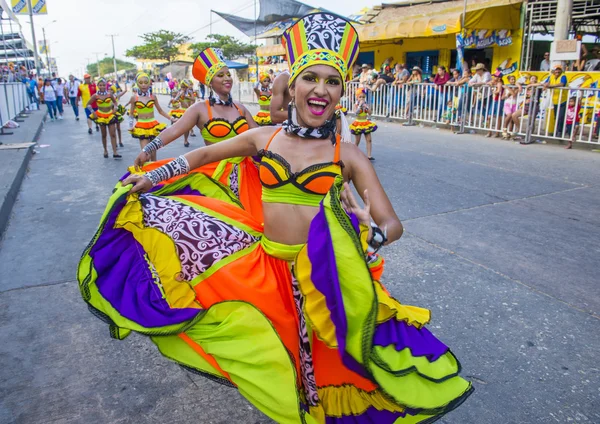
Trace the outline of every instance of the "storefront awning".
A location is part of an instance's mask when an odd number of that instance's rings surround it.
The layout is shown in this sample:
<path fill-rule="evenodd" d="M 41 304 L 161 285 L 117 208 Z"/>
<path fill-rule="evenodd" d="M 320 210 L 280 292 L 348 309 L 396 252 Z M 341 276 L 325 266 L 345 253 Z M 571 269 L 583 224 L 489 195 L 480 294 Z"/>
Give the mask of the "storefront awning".
<path fill-rule="evenodd" d="M 464 4 L 462 0 L 419 5 L 411 7 L 385 7 L 376 18 L 374 23 L 366 24 L 357 28 L 361 43 L 365 43 L 406 38 L 412 38 L 436 36 L 461 32 L 462 16 Z M 472 0 L 467 7 L 467 13 L 464 27 L 474 29 L 518 29 L 520 25 L 520 11 L 522 0 Z"/>
<path fill-rule="evenodd" d="M 276 44 L 278 45 L 262 46 L 257 48 L 256 52 L 257 56 L 261 57 L 274 56 L 280 56 L 285 55 L 285 50 L 282 44 Z"/>

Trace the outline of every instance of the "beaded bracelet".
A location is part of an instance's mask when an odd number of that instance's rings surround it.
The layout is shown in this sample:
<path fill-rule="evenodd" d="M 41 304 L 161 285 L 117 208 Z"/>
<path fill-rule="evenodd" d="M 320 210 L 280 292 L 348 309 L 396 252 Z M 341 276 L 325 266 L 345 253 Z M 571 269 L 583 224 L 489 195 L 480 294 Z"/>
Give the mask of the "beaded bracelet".
<path fill-rule="evenodd" d="M 158 150 L 163 147 L 164 147 L 164 143 L 163 142 L 159 136 L 157 136 L 141 150 L 145 152 L 145 153 L 150 154 Z"/>
<path fill-rule="evenodd" d="M 156 169 L 149 172 L 145 175 L 151 182 L 154 187 L 161 182 L 169 179 L 175 176 L 186 174 L 190 171 L 190 167 L 186 157 L 182 155 L 170 162 Z"/>

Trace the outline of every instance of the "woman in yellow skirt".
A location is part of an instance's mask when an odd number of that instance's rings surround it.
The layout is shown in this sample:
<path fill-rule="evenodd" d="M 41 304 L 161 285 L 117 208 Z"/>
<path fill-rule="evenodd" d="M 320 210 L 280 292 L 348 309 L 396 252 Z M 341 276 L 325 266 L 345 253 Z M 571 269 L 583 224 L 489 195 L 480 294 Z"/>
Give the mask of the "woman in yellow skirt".
<path fill-rule="evenodd" d="M 356 99 L 357 97 L 356 108 L 357 118 L 350 126 L 351 133 L 355 135 L 356 146 L 359 146 L 361 140 L 361 136 L 364 135 L 367 145 L 367 158 L 372 161 L 375 160 L 372 154 L 372 138 L 371 134 L 377 130 L 377 125 L 366 118 L 370 112 L 370 109 L 366 100 L 366 94 L 362 88 L 356 90 Z"/>
<path fill-rule="evenodd" d="M 113 158 L 118 159 L 122 157 L 117 151 L 116 128 L 115 128 L 118 121 L 117 110 L 118 101 L 112 93 L 113 92 L 107 91 L 107 82 L 104 78 L 100 78 L 97 82 L 98 91 L 91 96 L 86 106 L 92 113 L 89 118 L 96 123 L 100 127 L 103 147 L 104 149 L 104 158 L 108 158 L 107 141 L 107 131 L 110 136 L 113 153 Z M 98 111 L 93 111 L 92 104 L 97 101 Z"/>
<path fill-rule="evenodd" d="M 426 329 L 430 311 L 398 302 L 380 283 L 384 265 L 376 250 L 400 238 L 404 230 L 370 162 L 353 143 L 341 143 L 335 133 L 334 109 L 344 91 L 348 72 L 358 55 L 358 33 L 346 19 L 327 13 L 316 13 L 302 18 L 283 34 L 290 67 L 291 117 L 280 127 L 265 127 L 247 131 L 231 139 L 194 150 L 150 172 L 129 174 L 115 189 L 96 235 L 82 256 L 78 275 L 82 296 L 92 310 L 110 324 L 111 335 L 120 340 L 133 331 L 150 336 L 162 354 L 191 370 L 239 390 L 254 406 L 279 424 L 430 423 L 459 406 L 473 390 L 470 383 L 459 376 L 460 364 L 449 348 Z M 253 219 L 226 187 L 202 173 L 187 174 L 192 169 L 233 156 L 259 156 L 264 220 Z M 363 198 L 364 207 L 359 205 L 348 185 L 351 181 Z"/>
<path fill-rule="evenodd" d="M 137 93 L 134 94 L 130 100 L 130 132 L 133 137 L 140 140 L 140 146 L 142 149 L 164 130 L 168 126 L 157 121 L 154 114 L 154 109 L 168 120 L 172 122 L 173 118 L 163 111 L 155 95 L 150 92 L 151 82 L 149 75 L 142 72 L 137 75 L 136 79 L 136 83 L 138 87 Z M 135 125 L 133 117 L 137 111 L 137 116 Z M 152 160 L 156 160 L 155 153 Z"/>
<path fill-rule="evenodd" d="M 270 114 L 270 106 L 272 95 L 270 74 L 265 73 L 261 73 L 259 77 L 259 83 L 253 88 L 258 99 L 259 108 L 260 108 L 259 112 L 253 117 L 255 122 L 260 126 L 265 126 L 272 125 Z"/>

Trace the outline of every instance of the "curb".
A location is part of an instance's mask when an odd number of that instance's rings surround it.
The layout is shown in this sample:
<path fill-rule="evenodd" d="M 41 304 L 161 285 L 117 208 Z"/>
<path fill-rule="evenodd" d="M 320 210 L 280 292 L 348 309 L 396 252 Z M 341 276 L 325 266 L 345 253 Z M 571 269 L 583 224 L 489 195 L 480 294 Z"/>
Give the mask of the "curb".
<path fill-rule="evenodd" d="M 17 198 L 31 158 L 33 156 L 35 144 L 32 144 L 27 150 L 26 154 L 13 181 L 4 201 L 0 206 L 0 240 L 1 240 L 8 225 L 11 216 L 12 210 Z M 36 144 L 41 134 L 41 131 L 46 120 L 47 112 L 40 122 L 39 126 L 37 129 L 31 142 Z"/>

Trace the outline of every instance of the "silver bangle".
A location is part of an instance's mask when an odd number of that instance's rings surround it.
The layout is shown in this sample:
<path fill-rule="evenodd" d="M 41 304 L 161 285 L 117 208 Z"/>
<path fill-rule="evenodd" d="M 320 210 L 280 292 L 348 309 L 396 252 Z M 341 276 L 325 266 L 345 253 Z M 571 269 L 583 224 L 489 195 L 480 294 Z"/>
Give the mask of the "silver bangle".
<path fill-rule="evenodd" d="M 175 176 L 186 174 L 190 171 L 190 167 L 186 157 L 182 155 L 174 160 L 154 170 L 149 172 L 145 175 L 151 182 L 154 187 L 161 182 L 169 179 Z"/>
<path fill-rule="evenodd" d="M 163 147 L 164 147 L 164 144 L 160 137 L 161 136 L 157 136 L 141 150 L 145 152 L 145 153 L 150 154 L 158 150 Z"/>

